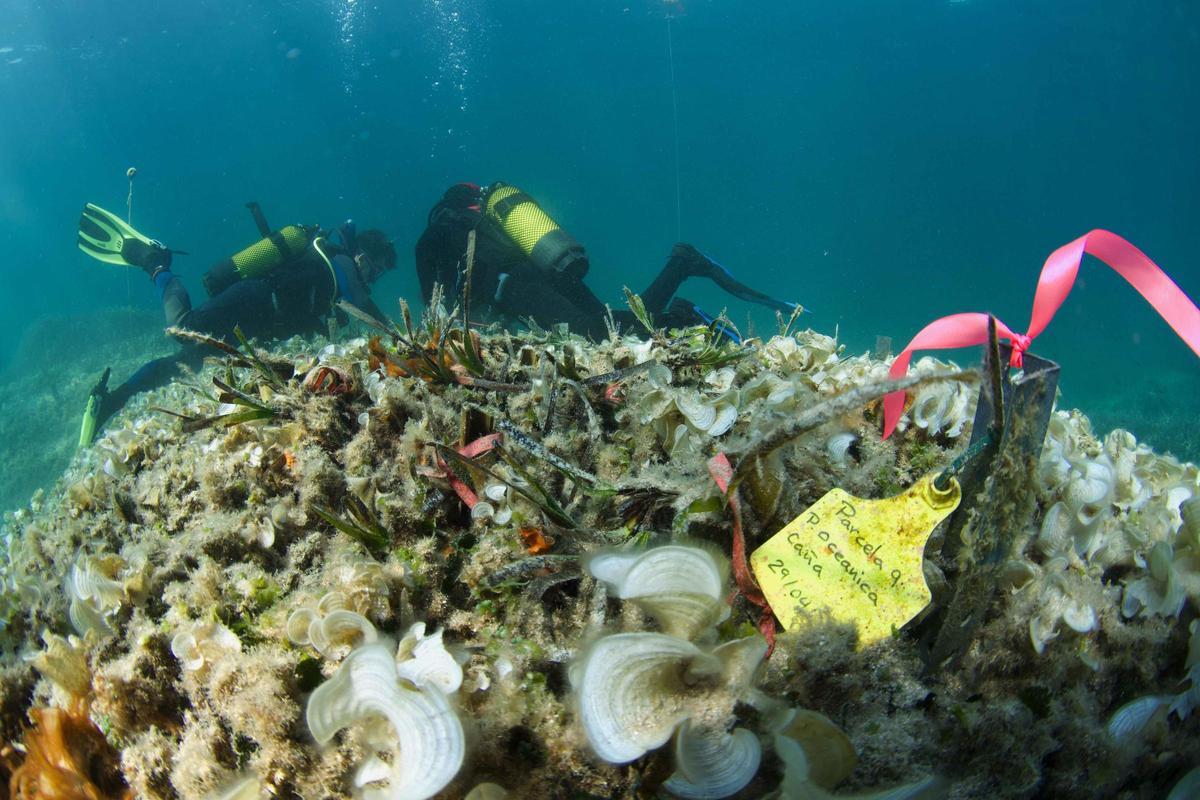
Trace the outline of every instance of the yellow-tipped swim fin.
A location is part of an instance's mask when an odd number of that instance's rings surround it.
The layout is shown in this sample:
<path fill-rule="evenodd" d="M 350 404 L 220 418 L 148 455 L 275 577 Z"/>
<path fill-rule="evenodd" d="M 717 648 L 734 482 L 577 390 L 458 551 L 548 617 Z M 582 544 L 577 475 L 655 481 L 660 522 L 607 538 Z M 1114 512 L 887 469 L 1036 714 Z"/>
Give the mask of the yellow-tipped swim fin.
<path fill-rule="evenodd" d="M 111 368 L 106 368 L 100 379 L 90 391 L 82 421 L 78 447 L 83 448 L 90 444 L 94 436 L 102 404 L 107 394 L 107 385 L 111 372 Z"/>
<path fill-rule="evenodd" d="M 121 266 L 139 266 L 125 258 L 131 252 L 144 252 L 146 247 L 162 247 L 162 245 L 138 232 L 117 216 L 89 202 L 82 211 L 79 223 L 77 244 L 84 253 L 101 261 Z M 126 242 L 135 242 L 131 249 Z"/>

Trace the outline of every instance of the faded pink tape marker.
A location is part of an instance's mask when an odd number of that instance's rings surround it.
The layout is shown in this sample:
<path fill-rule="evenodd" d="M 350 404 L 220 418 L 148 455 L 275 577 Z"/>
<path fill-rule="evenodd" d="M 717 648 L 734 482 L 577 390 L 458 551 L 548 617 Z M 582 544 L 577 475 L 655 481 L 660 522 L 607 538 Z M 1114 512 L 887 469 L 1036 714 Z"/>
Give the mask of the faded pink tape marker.
<path fill-rule="evenodd" d="M 1039 276 L 1028 333 L 1019 335 L 997 319 L 997 330 L 1000 337 L 1009 339 L 1013 346 L 1011 365 L 1020 367 L 1023 362 L 1023 355 L 1034 339 L 1044 331 L 1072 289 L 1084 254 L 1091 254 L 1112 268 L 1137 290 L 1196 354 L 1200 357 L 1200 310 L 1167 274 L 1135 246 L 1121 237 L 1108 231 L 1097 229 L 1055 250 L 1047 259 Z M 889 378 L 896 379 L 906 375 L 914 350 L 957 348 L 982 344 L 987 339 L 987 314 L 963 313 L 937 319 L 922 329 L 896 358 L 889 372 Z M 884 420 L 883 439 L 891 435 L 903 411 L 904 391 L 888 393 L 884 400 Z"/>

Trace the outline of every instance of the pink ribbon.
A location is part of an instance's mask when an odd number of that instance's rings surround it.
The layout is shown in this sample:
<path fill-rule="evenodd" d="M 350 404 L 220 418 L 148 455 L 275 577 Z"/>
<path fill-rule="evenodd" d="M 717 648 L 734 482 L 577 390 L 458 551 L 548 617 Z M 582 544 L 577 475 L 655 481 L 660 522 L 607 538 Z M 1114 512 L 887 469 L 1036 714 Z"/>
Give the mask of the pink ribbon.
<path fill-rule="evenodd" d="M 1023 356 L 1037 336 L 1044 331 L 1072 289 L 1084 254 L 1093 255 L 1114 270 L 1139 292 L 1196 354 L 1200 357 L 1200 310 L 1168 275 L 1135 246 L 1119 236 L 1108 231 L 1096 229 L 1054 251 L 1047 259 L 1042 269 L 1035 294 L 1029 328 L 1025 334 L 1016 333 L 997 318 L 997 335 L 1012 343 L 1011 365 L 1019 368 L 1023 363 Z M 922 329 L 896 358 L 889 372 L 890 379 L 898 379 L 907 373 L 913 352 L 917 350 L 946 349 L 978 345 L 987 341 L 988 315 L 979 313 L 961 313 L 937 319 Z M 905 392 L 898 391 L 885 395 L 883 438 L 891 435 L 903 411 Z"/>
<path fill-rule="evenodd" d="M 736 585 L 749 602 L 760 608 L 758 628 L 768 644 L 765 658 L 769 659 L 775 647 L 776 639 L 776 625 L 774 613 L 765 597 L 748 564 L 739 500 L 736 489 L 730 493 L 729 487 L 734 477 L 734 471 L 726 454 L 719 453 L 707 462 L 710 475 L 720 490 L 726 497 L 733 516 L 733 537 L 731 547 L 731 562 Z M 736 595 L 736 591 L 730 598 L 730 603 Z"/>
<path fill-rule="evenodd" d="M 468 508 L 473 509 L 479 501 L 477 496 L 470 486 L 459 479 L 442 457 L 438 455 L 436 459 L 439 470 L 434 476 L 443 477 L 449 482 L 452 488 Z M 488 452 L 495 448 L 503 436 L 503 432 L 497 432 L 477 438 L 457 451 L 463 458 L 471 459 Z"/>

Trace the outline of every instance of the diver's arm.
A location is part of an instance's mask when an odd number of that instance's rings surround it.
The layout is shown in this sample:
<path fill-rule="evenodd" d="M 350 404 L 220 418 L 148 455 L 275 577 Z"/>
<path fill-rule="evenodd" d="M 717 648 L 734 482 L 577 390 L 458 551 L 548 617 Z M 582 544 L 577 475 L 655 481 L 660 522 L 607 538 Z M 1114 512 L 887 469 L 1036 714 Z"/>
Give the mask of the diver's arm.
<path fill-rule="evenodd" d="M 370 289 L 361 279 L 354 261 L 348 256 L 340 254 L 332 259 L 338 284 L 338 297 L 381 322 L 387 322 L 388 318 L 372 299 L 370 295 Z"/>

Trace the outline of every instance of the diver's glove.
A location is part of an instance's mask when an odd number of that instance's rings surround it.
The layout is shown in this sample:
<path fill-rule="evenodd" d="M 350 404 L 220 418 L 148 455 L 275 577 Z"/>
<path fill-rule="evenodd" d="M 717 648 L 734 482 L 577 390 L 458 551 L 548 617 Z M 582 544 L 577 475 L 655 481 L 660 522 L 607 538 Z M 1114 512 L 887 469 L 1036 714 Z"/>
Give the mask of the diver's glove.
<path fill-rule="evenodd" d="M 104 406 L 108 398 L 108 382 L 111 372 L 111 368 L 106 368 L 99 380 L 90 390 L 82 422 L 78 447 L 82 448 L 90 444 L 94 437 L 97 426 L 106 416 Z"/>

